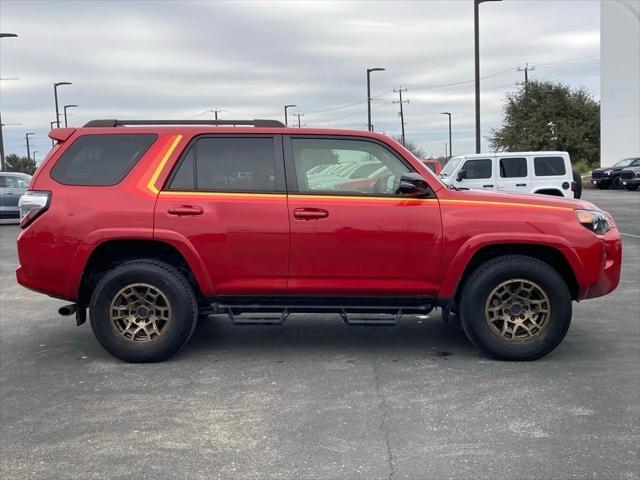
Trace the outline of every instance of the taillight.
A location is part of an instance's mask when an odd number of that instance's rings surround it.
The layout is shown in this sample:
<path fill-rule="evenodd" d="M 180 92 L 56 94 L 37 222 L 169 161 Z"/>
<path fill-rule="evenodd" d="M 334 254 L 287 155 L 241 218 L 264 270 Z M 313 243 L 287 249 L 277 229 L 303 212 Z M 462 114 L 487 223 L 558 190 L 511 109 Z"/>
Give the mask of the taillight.
<path fill-rule="evenodd" d="M 575 182 L 571 182 L 571 191 L 574 191 L 575 192 L 577 188 L 577 183 Z"/>
<path fill-rule="evenodd" d="M 29 190 L 19 198 L 20 219 L 20 227 L 25 228 L 36 219 L 36 218 L 47 210 L 49 206 L 51 198 L 51 192 L 47 191 L 41 191 Z"/>

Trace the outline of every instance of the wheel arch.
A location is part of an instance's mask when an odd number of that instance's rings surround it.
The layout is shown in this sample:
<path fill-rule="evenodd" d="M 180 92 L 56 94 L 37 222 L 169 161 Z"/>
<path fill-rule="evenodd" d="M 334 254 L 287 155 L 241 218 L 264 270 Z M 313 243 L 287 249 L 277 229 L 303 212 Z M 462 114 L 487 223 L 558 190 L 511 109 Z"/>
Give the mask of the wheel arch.
<path fill-rule="evenodd" d="M 193 255 L 184 254 L 184 246 L 157 239 L 131 239 L 119 238 L 100 242 L 91 251 L 84 265 L 77 291 L 77 304 L 82 305 L 87 305 L 89 301 L 93 288 L 105 273 L 117 265 L 130 260 L 141 259 L 154 259 L 171 265 L 179 270 L 192 286 L 198 298 L 203 298 L 211 295 L 210 281 L 203 265 L 194 264 Z M 198 256 L 197 262 L 201 262 Z"/>
<path fill-rule="evenodd" d="M 443 290 L 440 297 L 457 301 L 468 278 L 480 265 L 491 259 L 508 255 L 522 255 L 538 259 L 546 263 L 557 271 L 567 284 L 573 300 L 578 300 L 582 294 L 574 268 L 576 259 L 569 260 L 565 254 L 566 250 L 562 247 L 536 243 L 524 243 L 496 243 L 483 245 L 466 254 L 462 254 L 464 258 L 457 257 L 452 263 L 447 276 L 443 282 Z M 457 271 L 458 278 L 453 278 Z"/>

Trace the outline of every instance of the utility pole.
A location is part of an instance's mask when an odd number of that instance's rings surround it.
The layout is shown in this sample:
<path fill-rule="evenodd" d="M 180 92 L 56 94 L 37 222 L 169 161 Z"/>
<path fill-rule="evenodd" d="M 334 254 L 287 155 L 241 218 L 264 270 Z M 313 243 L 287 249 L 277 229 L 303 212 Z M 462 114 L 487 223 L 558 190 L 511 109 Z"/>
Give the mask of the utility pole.
<path fill-rule="evenodd" d="M 367 96 L 368 118 L 368 131 L 373 131 L 373 127 L 371 119 L 371 102 L 372 98 L 371 97 L 370 76 L 371 72 L 380 71 L 384 71 L 387 69 L 380 67 L 370 68 L 366 69 L 367 75 Z"/>
<path fill-rule="evenodd" d="M 288 121 L 287 110 L 290 108 L 298 106 L 294 104 L 288 104 L 284 106 L 284 112 L 285 126 L 288 126 Z"/>
<path fill-rule="evenodd" d="M 3 136 L 2 128 L 3 126 L 2 121 L 0 116 L 0 167 L 2 171 L 6 171 L 5 157 L 4 153 Z M 14 33 L 0 33 L 0 38 L 14 38 L 19 36 Z"/>
<path fill-rule="evenodd" d="M 2 171 L 6 171 L 5 158 L 4 152 L 3 135 L 3 131 L 2 129 L 4 125 L 3 124 L 0 115 L 0 168 Z"/>
<path fill-rule="evenodd" d="M 528 83 L 528 72 L 531 71 L 535 71 L 535 66 L 530 67 L 528 63 L 526 63 L 524 67 L 517 67 L 517 71 L 520 72 L 524 72 L 524 85 L 526 86 Z"/>
<path fill-rule="evenodd" d="M 395 104 L 399 104 L 400 108 L 399 114 L 401 121 L 401 142 L 404 147 L 405 145 L 405 126 L 403 108 L 403 103 L 409 103 L 409 100 L 403 100 L 402 93 L 407 91 L 407 89 L 399 88 L 392 91 L 399 94 L 399 100 L 392 102 Z"/>
<path fill-rule="evenodd" d="M 474 0 L 474 34 L 475 78 L 475 120 L 476 126 L 475 130 L 476 149 L 476 153 L 481 153 L 481 138 L 480 115 L 480 80 L 479 49 L 479 4 L 490 1 L 502 1 L 500 0 Z"/>
<path fill-rule="evenodd" d="M 449 143 L 444 143 L 443 146 L 444 144 L 444 148 L 445 156 L 444 154 L 445 160 L 447 160 L 448 144 Z"/>
<path fill-rule="evenodd" d="M 214 119 L 216 120 L 220 119 L 218 117 L 218 113 L 222 113 L 223 111 L 224 110 L 213 109 L 209 111 L 214 114 Z"/>
<path fill-rule="evenodd" d="M 32 152 L 34 153 L 32 155 L 34 156 L 32 157 L 35 164 L 36 160 L 36 154 L 40 152 L 36 150 Z"/>
<path fill-rule="evenodd" d="M 453 157 L 452 156 L 452 114 L 449 112 L 441 112 L 442 115 L 447 115 L 448 117 L 449 137 L 449 158 Z"/>
<path fill-rule="evenodd" d="M 301 117 L 305 116 L 305 114 L 298 112 L 293 114 L 298 120 L 298 128 L 301 128 Z"/>
<path fill-rule="evenodd" d="M 51 123 L 50 121 L 50 130 L 53 130 L 54 126 L 56 123 L 56 121 L 52 121 Z M 55 145 L 55 143 L 52 137 L 51 139 L 52 147 L 56 146 Z"/>
<path fill-rule="evenodd" d="M 36 133 L 30 132 L 25 134 L 26 142 L 27 154 L 27 158 L 31 158 L 30 146 L 29 137 L 30 135 L 34 135 Z"/>

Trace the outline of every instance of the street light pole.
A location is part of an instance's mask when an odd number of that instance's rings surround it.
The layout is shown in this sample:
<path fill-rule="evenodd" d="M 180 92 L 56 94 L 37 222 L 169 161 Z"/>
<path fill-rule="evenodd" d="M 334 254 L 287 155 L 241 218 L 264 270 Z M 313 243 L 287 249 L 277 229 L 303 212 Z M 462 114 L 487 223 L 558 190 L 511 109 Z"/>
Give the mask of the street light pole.
<path fill-rule="evenodd" d="M 70 108 L 78 107 L 78 105 L 74 104 L 70 104 L 68 105 L 64 105 L 63 109 L 64 113 L 64 117 L 65 127 L 66 129 L 68 126 L 67 113 L 67 109 Z"/>
<path fill-rule="evenodd" d="M 448 116 L 449 136 L 449 158 L 453 157 L 452 156 L 452 114 L 449 112 L 441 112 L 441 114 L 446 115 Z"/>
<path fill-rule="evenodd" d="M 31 159 L 30 147 L 29 136 L 35 134 L 32 132 L 30 132 L 25 134 L 26 142 L 27 154 L 27 158 Z"/>
<path fill-rule="evenodd" d="M 57 128 L 60 128 L 59 109 L 58 102 L 57 89 L 59 86 L 68 85 L 72 85 L 72 83 L 70 82 L 57 82 L 53 84 L 54 88 L 54 96 L 55 104 L 56 120 Z"/>
<path fill-rule="evenodd" d="M 367 97 L 368 119 L 368 131 L 373 131 L 373 127 L 371 117 L 371 97 L 370 76 L 371 72 L 380 71 L 385 71 L 387 68 L 377 67 L 375 68 L 367 68 L 366 73 L 367 71 Z"/>
<path fill-rule="evenodd" d="M 284 106 L 284 110 L 285 126 L 288 126 L 288 121 L 287 110 L 290 108 L 298 106 L 294 104 L 288 104 Z"/>
<path fill-rule="evenodd" d="M 480 116 L 480 76 L 479 53 L 479 4 L 482 3 L 492 1 L 503 1 L 501 0 L 474 0 L 474 45 L 475 67 L 475 119 L 476 127 L 475 131 L 476 143 L 476 153 L 481 153 L 481 139 Z"/>

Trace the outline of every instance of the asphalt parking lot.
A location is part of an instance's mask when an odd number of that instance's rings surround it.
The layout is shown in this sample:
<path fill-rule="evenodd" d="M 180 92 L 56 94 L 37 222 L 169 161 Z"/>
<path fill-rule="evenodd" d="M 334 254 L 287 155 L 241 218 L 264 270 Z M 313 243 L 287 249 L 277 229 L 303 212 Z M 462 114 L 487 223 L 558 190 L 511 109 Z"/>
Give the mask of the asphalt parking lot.
<path fill-rule="evenodd" d="M 574 305 L 574 320 L 566 339 L 552 354 L 533 363 L 496 362 L 483 357 L 460 332 L 444 325 L 435 311 L 430 320 L 409 316 L 396 328 L 348 327 L 336 316 L 294 316 L 282 327 L 234 326 L 220 316 L 201 321 L 189 346 L 165 364 L 129 365 L 112 358 L 96 343 L 87 324 L 77 329 L 73 320 L 56 314 L 63 302 L 25 290 L 14 281 L 16 225 L 0 225 L 0 445 L 2 478 L 271 479 L 479 479 L 639 479 L 640 470 L 640 192 L 586 190 L 584 198 L 613 213 L 623 237 L 623 274 L 619 288 L 612 295 Z"/>

